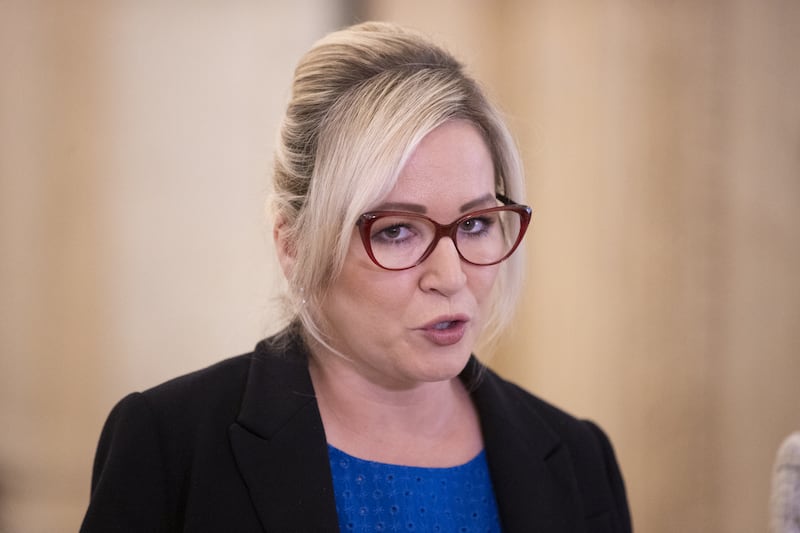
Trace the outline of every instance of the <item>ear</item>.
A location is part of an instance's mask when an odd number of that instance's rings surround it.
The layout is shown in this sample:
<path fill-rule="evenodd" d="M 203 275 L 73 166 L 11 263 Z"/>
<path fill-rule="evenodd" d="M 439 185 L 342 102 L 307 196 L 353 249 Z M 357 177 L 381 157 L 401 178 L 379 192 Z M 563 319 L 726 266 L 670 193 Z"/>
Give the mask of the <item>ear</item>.
<path fill-rule="evenodd" d="M 279 263 L 286 279 L 290 279 L 296 258 L 296 250 L 295 243 L 289 239 L 288 225 L 282 215 L 278 215 L 274 221 L 273 232 L 273 238 Z"/>

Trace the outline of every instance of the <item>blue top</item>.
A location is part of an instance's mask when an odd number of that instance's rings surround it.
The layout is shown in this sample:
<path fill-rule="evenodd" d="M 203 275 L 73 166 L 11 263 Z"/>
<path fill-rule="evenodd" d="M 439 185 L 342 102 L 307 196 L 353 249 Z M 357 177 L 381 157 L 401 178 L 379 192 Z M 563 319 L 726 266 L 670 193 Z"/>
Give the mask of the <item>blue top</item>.
<path fill-rule="evenodd" d="M 330 445 L 328 447 L 340 530 L 344 533 L 357 532 L 416 532 L 497 533 L 501 531 L 499 516 L 491 482 L 486 456 L 484 450 L 466 464 L 445 468 L 412 467 L 374 462 L 356 458 Z"/>

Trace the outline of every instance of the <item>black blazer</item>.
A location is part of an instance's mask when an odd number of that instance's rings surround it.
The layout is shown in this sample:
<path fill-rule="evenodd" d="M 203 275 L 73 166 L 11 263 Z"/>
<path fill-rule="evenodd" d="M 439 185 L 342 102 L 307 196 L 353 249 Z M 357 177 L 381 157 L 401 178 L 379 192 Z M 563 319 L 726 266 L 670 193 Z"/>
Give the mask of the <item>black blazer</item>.
<path fill-rule="evenodd" d="M 112 411 L 101 434 L 94 465 L 91 500 L 81 530 L 86 533 L 131 532 L 286 532 L 339 531 L 325 436 L 307 366 L 307 353 L 298 338 L 284 335 L 260 342 L 253 353 L 229 359 L 205 369 L 180 377 L 149 390 L 127 396 Z M 470 387 L 479 415 L 492 479 L 504 531 L 511 533 L 628 532 L 632 531 L 623 481 L 610 443 L 601 430 L 590 422 L 577 420 L 497 376 L 472 358 L 460 378 Z"/>

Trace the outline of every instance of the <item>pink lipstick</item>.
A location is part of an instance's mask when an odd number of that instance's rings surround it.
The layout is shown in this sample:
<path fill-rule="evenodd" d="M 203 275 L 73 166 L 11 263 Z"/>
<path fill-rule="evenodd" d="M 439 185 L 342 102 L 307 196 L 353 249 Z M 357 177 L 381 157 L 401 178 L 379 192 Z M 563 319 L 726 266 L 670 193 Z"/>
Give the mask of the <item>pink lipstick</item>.
<path fill-rule="evenodd" d="M 423 326 L 420 330 L 427 339 L 433 343 L 440 346 L 446 346 L 458 343 L 463 337 L 466 331 L 468 320 L 466 316 L 441 317 Z"/>

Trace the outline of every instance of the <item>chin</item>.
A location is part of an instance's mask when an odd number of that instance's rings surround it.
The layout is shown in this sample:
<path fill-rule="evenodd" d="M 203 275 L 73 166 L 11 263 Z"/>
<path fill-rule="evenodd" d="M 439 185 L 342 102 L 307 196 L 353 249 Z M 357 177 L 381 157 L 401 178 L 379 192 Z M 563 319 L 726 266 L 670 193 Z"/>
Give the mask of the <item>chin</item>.
<path fill-rule="evenodd" d="M 462 348 L 450 347 L 450 349 L 443 351 L 437 350 L 426 358 L 418 368 L 420 376 L 420 381 L 431 382 L 448 381 L 457 377 L 467 365 L 472 351 Z"/>

